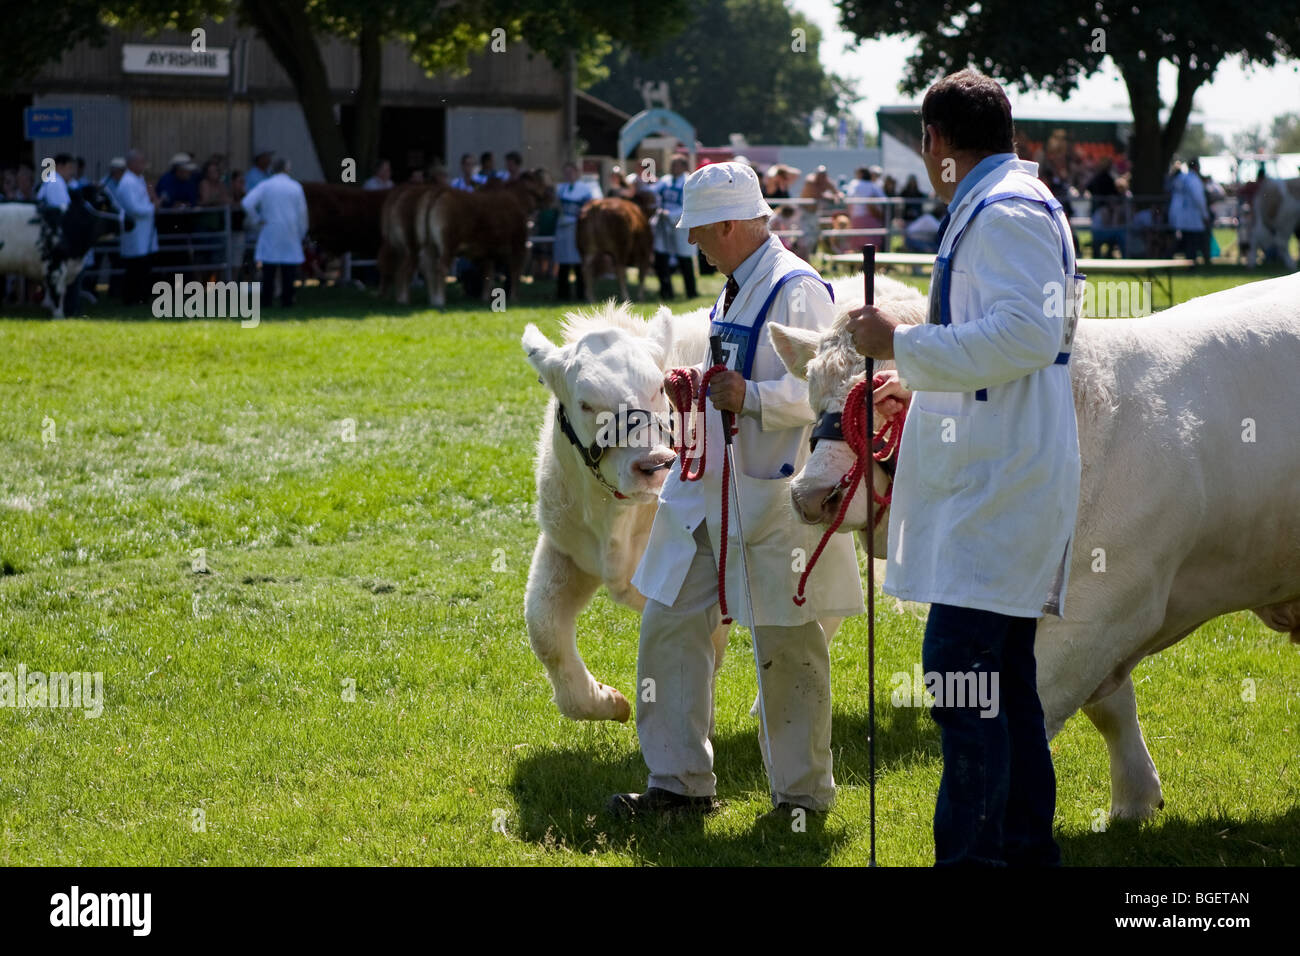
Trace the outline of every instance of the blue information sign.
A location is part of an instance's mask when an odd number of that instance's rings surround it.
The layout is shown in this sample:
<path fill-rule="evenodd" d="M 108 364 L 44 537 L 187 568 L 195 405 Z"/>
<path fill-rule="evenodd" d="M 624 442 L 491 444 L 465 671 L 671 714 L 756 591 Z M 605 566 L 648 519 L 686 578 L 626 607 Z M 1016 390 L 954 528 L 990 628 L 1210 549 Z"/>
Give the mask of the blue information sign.
<path fill-rule="evenodd" d="M 68 108 L 28 107 L 24 109 L 24 121 L 27 139 L 68 137 L 72 136 L 73 110 Z"/>

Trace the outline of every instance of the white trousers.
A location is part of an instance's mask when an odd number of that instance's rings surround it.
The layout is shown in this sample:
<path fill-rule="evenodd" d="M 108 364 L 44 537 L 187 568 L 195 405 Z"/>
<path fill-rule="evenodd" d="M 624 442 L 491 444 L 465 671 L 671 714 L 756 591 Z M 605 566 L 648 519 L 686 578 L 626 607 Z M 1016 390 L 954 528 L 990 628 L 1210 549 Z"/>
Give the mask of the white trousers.
<path fill-rule="evenodd" d="M 713 796 L 716 791 L 711 733 L 714 704 L 714 653 L 711 636 L 721 620 L 717 592 L 717 568 L 703 521 L 694 532 L 697 550 L 676 601 L 670 606 L 649 599 L 642 615 L 638 662 L 637 727 L 641 749 L 649 771 L 649 785 L 689 796 Z M 763 679 L 773 765 L 767 764 L 767 749 L 760 721 L 759 746 L 778 802 L 789 802 L 817 810 L 827 810 L 834 802 L 835 788 L 832 772 L 830 666 L 827 643 L 820 623 L 814 621 L 794 627 L 760 626 L 757 633 L 764 666 Z M 744 601 L 744 594 L 728 595 L 730 602 Z M 752 588 L 761 588 L 764 582 L 751 580 Z"/>

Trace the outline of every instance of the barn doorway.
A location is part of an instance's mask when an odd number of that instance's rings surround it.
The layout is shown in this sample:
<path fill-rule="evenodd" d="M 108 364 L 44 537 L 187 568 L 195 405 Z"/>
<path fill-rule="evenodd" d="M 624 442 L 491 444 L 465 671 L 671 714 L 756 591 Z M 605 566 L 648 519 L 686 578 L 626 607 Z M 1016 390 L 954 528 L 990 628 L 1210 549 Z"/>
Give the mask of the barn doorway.
<path fill-rule="evenodd" d="M 445 109 L 436 107 L 383 106 L 381 113 L 378 156 L 390 160 L 394 182 L 401 183 L 407 181 L 414 170 L 422 170 L 427 178 L 430 167 L 439 162 L 446 164 Z M 350 138 L 354 135 L 356 110 L 353 104 L 344 104 L 341 110 L 341 121 Z M 358 170 L 358 181 L 363 181 L 371 174 L 370 170 Z"/>

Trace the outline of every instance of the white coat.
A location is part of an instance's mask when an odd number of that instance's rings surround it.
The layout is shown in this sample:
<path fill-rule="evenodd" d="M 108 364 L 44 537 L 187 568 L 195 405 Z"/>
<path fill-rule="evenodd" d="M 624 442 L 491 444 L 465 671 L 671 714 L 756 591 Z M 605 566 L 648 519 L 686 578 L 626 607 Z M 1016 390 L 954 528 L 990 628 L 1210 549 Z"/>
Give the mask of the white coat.
<path fill-rule="evenodd" d="M 799 522 L 790 503 L 789 478 L 803 467 L 814 416 L 808 404 L 806 382 L 787 372 L 764 329 L 759 329 L 753 366 L 746 388 L 746 409 L 751 406 L 750 390 L 756 394 L 762 416 L 741 415 L 734 445 L 738 484 L 750 578 L 758 626 L 794 626 L 824 617 L 847 617 L 865 610 L 853 535 L 834 534 L 808 580 L 803 607 L 792 601 L 802 569 L 811 557 L 824 528 Z M 705 474 L 699 481 L 683 482 L 676 464 L 663 485 L 647 548 L 631 583 L 643 594 L 669 606 L 675 602 L 696 551 L 693 531 L 706 520 L 716 563 L 721 555 L 721 479 L 725 450 L 720 412 L 707 401 L 702 441 L 706 442 Z M 768 237 L 755 270 L 737 294 L 726 322 L 750 327 L 777 279 L 789 271 L 810 269 L 806 262 L 784 249 L 778 238 Z M 766 321 L 825 331 L 833 323 L 836 313 L 824 286 L 812 277 L 790 279 L 772 303 Z M 730 521 L 726 587 L 729 612 L 738 623 L 749 625 L 735 519 Z M 705 354 L 698 367 L 702 370 L 713 364 Z"/>
<path fill-rule="evenodd" d="M 658 178 L 651 187 L 659 202 L 659 208 L 654 218 L 654 251 L 683 258 L 693 258 L 694 251 L 689 242 L 689 230 L 676 228 L 683 211 L 684 185 L 687 175 L 676 177 L 668 176 Z"/>
<path fill-rule="evenodd" d="M 581 209 L 587 202 L 602 198 L 601 192 L 595 184 L 578 179 L 572 183 L 562 182 L 556 189 L 556 194 L 560 204 L 560 214 L 557 221 L 554 248 L 554 259 L 556 263 L 564 265 L 581 264 L 582 260 L 577 244 L 577 224 Z"/>
<path fill-rule="evenodd" d="M 1064 314 L 1071 306 L 1048 296 L 1068 290 L 1061 229 L 1065 230 L 1069 272 L 1075 271 L 1067 220 L 1058 210 L 1056 226 L 1044 207 L 1018 198 L 987 205 L 966 231 L 951 262 L 951 325 L 899 326 L 894 335 L 895 360 L 902 383 L 914 392 L 902 437 L 890 516 L 886 592 L 909 601 L 947 604 L 1030 618 L 1063 611 L 1071 536 L 1078 507 L 1080 461 L 1069 365 L 1053 363 L 1070 346 Z M 1052 199 L 1036 177 L 1037 164 L 1011 159 L 988 174 L 954 209 L 938 254 L 948 256 L 976 206 L 985 196 L 1011 191 Z M 978 389 L 986 389 L 987 401 L 976 400 Z M 940 283 L 932 282 L 932 309 Z"/>
<path fill-rule="evenodd" d="M 56 170 L 53 179 L 42 183 L 36 194 L 36 200 L 66 211 L 71 202 L 68 184 Z"/>
<path fill-rule="evenodd" d="M 1209 214 L 1203 182 L 1195 171 L 1187 170 L 1173 177 L 1171 184 L 1171 199 L 1169 209 L 1169 221 L 1172 228 L 1182 231 L 1204 231 Z"/>
<path fill-rule="evenodd" d="M 116 200 L 126 214 L 134 219 L 133 230 L 121 232 L 120 243 L 121 257 L 126 258 L 137 258 L 159 250 L 155 226 L 155 208 L 150 198 L 147 186 L 142 178 L 128 169 L 123 175 L 115 193 Z"/>
<path fill-rule="evenodd" d="M 304 190 L 300 184 L 286 173 L 277 173 L 262 182 L 244 197 L 242 205 L 248 217 L 263 222 L 256 247 L 255 257 L 259 262 L 275 264 L 300 264 L 305 260 L 301 245 L 308 231 L 308 214 Z"/>

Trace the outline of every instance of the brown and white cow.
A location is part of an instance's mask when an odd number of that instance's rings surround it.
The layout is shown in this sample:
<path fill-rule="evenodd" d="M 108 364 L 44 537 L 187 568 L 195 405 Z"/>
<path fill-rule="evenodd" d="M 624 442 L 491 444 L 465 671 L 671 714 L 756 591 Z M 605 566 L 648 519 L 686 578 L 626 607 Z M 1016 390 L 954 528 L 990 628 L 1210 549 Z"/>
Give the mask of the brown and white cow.
<path fill-rule="evenodd" d="M 554 190 L 544 169 L 524 171 L 517 179 L 498 188 L 474 192 L 446 189 L 434 195 L 424 194 L 415 228 L 421 239 L 420 257 L 427 257 L 426 276 L 431 271 L 430 303 L 441 309 L 446 306 L 446 276 L 455 257 L 463 256 L 476 262 L 485 276 L 490 275 L 497 262 L 506 263 L 511 285 L 511 295 L 518 295 L 527 249 L 529 216 L 550 200 Z M 492 293 L 491 283 L 484 283 L 482 300 L 489 301 Z"/>
<path fill-rule="evenodd" d="M 381 210 L 380 221 L 381 242 L 378 253 L 377 266 L 380 277 L 379 295 L 386 298 L 391 292 L 399 304 L 409 304 L 410 285 L 418 266 L 426 264 L 421 258 L 424 233 L 422 226 L 432 198 L 448 187 L 435 184 L 404 184 L 387 191 Z M 432 271 L 428 268 L 424 274 L 424 280 L 431 289 Z"/>
<path fill-rule="evenodd" d="M 644 298 L 646 277 L 653 264 L 653 234 L 647 216 L 637 203 L 621 198 L 606 198 L 587 203 L 581 211 L 577 228 L 577 244 L 583 260 L 582 265 L 588 302 L 594 301 L 595 280 L 604 257 L 611 258 L 622 300 L 629 300 L 626 269 L 634 266 L 638 271 L 638 302 Z"/>

